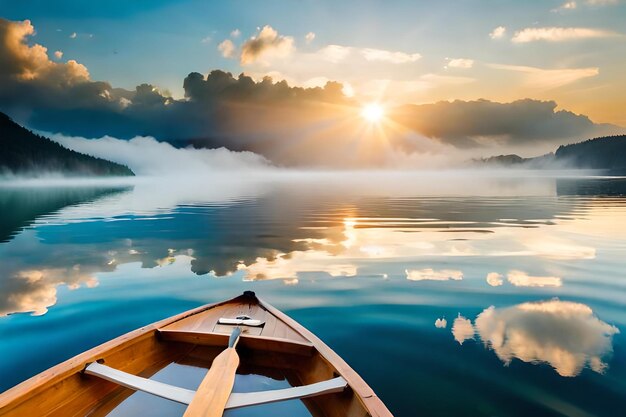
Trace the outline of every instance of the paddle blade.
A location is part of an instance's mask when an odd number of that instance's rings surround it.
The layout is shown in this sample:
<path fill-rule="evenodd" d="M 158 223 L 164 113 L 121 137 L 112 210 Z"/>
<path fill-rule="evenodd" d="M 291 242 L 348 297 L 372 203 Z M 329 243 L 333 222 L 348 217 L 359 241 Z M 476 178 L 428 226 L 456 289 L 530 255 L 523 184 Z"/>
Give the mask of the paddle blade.
<path fill-rule="evenodd" d="M 234 385 L 236 371 L 239 364 L 239 356 L 234 348 L 228 348 L 215 358 L 207 374 L 198 388 L 192 401 L 184 413 L 184 417 L 221 417 Z"/>

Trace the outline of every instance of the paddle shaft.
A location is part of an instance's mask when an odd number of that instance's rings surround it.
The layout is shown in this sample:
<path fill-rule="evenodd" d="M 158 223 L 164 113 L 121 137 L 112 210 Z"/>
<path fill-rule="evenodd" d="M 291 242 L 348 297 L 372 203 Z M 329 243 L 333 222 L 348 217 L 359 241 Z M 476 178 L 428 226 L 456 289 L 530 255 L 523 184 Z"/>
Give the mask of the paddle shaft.
<path fill-rule="evenodd" d="M 229 347 L 221 353 L 214 359 L 210 369 L 198 388 L 194 397 L 185 412 L 183 417 L 221 417 L 234 385 L 236 371 L 239 364 L 239 357 L 235 349 L 241 330 L 237 327 L 233 332 L 229 341 Z"/>

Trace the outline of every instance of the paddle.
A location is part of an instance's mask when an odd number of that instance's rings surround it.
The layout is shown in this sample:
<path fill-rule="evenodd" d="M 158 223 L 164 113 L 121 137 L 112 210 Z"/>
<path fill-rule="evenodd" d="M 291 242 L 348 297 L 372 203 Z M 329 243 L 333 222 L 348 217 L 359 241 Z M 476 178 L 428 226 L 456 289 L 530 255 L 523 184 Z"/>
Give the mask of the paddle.
<path fill-rule="evenodd" d="M 229 339 L 228 347 L 214 359 L 210 369 L 198 388 L 194 397 L 185 412 L 183 417 L 221 417 L 234 385 L 236 371 L 239 364 L 239 357 L 235 349 L 241 333 L 241 328 L 237 326 L 233 331 Z"/>

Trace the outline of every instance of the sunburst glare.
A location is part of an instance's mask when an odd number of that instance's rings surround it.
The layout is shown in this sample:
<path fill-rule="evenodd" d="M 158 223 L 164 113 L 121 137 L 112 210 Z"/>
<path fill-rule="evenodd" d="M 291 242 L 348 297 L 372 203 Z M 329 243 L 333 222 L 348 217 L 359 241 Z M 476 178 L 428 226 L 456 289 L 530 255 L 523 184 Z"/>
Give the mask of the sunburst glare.
<path fill-rule="evenodd" d="M 384 109 L 380 104 L 376 103 L 371 103 L 364 106 L 361 111 L 361 116 L 367 121 L 371 123 L 378 123 L 383 118 L 384 114 Z"/>

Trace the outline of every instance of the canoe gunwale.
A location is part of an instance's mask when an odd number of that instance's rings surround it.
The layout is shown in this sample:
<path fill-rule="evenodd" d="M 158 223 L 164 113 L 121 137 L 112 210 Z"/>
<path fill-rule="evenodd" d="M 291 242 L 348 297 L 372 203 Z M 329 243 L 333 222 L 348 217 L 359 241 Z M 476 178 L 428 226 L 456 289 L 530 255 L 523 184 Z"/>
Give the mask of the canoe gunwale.
<path fill-rule="evenodd" d="M 0 394 L 0 415 L 6 411 L 5 407 L 15 408 L 28 399 L 30 395 L 36 394 L 49 386 L 60 382 L 74 374 L 82 372 L 89 363 L 99 360 L 105 353 L 141 342 L 145 338 L 155 337 L 157 330 L 164 326 L 232 301 L 227 300 L 221 302 L 204 305 L 164 319 L 128 332 L 68 359 L 30 378 Z"/>

